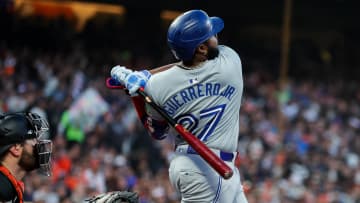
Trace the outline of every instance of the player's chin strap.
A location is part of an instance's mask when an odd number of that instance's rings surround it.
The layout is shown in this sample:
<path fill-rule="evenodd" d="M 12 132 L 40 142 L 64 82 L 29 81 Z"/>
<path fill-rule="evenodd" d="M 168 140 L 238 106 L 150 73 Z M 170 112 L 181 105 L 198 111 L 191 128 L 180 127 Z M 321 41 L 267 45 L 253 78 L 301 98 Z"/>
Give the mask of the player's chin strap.
<path fill-rule="evenodd" d="M 124 191 L 112 191 L 114 192 L 110 192 L 97 195 L 90 198 L 84 201 L 91 203 L 123 203 L 121 202 L 130 203 L 139 203 L 139 198 L 138 194 L 134 192 Z"/>

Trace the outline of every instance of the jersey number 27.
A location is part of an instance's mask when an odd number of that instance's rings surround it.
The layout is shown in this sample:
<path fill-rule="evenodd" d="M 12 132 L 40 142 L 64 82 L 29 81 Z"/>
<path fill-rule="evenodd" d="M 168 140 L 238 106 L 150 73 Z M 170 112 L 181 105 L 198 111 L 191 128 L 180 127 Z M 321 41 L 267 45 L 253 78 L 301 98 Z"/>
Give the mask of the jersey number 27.
<path fill-rule="evenodd" d="M 195 130 L 198 126 L 199 122 L 206 122 L 206 123 L 201 131 L 197 136 L 199 140 L 204 141 L 206 141 L 211 135 L 214 131 L 217 125 L 221 119 L 226 106 L 226 104 L 222 104 L 220 105 L 219 105 L 204 109 L 200 111 L 199 117 L 197 117 L 192 114 L 185 114 L 180 116 L 176 119 L 178 123 L 185 127 L 187 129 L 191 132 L 194 132 Z"/>

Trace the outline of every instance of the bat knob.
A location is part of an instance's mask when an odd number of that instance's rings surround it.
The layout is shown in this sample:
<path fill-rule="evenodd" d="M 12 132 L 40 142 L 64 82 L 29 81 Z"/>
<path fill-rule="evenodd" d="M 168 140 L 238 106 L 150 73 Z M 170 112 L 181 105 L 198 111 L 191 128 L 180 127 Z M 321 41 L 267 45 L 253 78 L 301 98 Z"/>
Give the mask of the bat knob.
<path fill-rule="evenodd" d="M 116 80 L 112 78 L 108 78 L 108 83 L 112 86 L 120 86 L 121 84 Z"/>
<path fill-rule="evenodd" d="M 114 89 L 122 89 L 125 87 L 123 86 L 116 80 L 110 77 L 106 79 L 106 84 L 107 88 Z"/>

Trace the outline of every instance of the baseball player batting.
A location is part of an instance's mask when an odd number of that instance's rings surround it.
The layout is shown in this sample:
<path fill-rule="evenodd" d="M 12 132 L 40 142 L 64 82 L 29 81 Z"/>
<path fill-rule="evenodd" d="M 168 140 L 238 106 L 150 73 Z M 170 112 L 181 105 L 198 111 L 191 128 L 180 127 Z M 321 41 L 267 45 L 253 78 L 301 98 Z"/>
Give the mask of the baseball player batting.
<path fill-rule="evenodd" d="M 140 118 L 154 139 L 160 140 L 171 134 L 175 134 L 176 138 L 175 147 L 176 156 L 170 161 L 169 174 L 170 180 L 173 186 L 180 194 L 182 203 L 207 202 L 234 203 L 247 203 L 241 184 L 239 171 L 234 163 L 237 153 L 239 130 L 239 114 L 243 89 L 242 68 L 241 62 L 237 53 L 228 46 L 218 45 L 217 34 L 225 27 L 222 19 L 215 17 L 210 17 L 203 10 L 190 10 L 177 17 L 169 27 L 167 38 L 169 46 L 174 55 L 180 62 L 164 68 L 160 71 L 134 71 L 122 66 L 116 66 L 112 68 L 111 73 L 112 78 L 127 88 L 132 98 Z M 192 133 L 208 147 L 233 170 L 233 176 L 228 179 L 224 179 L 211 167 L 197 153 L 183 138 L 170 130 L 167 122 L 151 108 L 147 107 L 144 102 L 137 99 L 136 92 L 139 88 L 143 88 L 156 104 L 164 109 L 167 114 Z"/>

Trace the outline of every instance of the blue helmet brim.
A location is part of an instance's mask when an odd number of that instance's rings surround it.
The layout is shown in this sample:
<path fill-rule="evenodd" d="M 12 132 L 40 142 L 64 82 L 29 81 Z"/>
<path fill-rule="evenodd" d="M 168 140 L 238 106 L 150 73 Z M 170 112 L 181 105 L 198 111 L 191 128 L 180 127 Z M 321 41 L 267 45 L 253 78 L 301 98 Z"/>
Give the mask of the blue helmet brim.
<path fill-rule="evenodd" d="M 217 17 L 210 17 L 210 20 L 212 24 L 212 35 L 215 35 L 221 31 L 224 27 L 224 22 L 221 18 Z"/>

